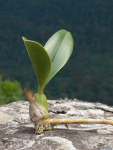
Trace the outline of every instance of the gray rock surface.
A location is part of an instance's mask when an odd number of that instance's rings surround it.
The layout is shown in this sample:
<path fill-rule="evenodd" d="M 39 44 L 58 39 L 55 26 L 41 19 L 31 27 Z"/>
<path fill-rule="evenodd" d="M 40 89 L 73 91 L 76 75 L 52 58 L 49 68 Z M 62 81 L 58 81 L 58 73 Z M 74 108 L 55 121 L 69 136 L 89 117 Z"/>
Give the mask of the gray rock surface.
<path fill-rule="evenodd" d="M 35 134 L 34 124 L 30 121 L 29 116 L 29 103 L 26 101 L 17 101 L 19 102 L 14 102 L 10 104 L 0 106 L 0 150 L 105 150 L 104 148 L 111 150 L 113 149 L 113 127 L 112 125 L 102 124 L 70 124 L 68 128 L 68 129 L 63 125 L 58 125 L 51 131 L 45 131 L 43 134 L 39 135 Z M 105 119 L 109 119 L 113 120 L 113 107 L 110 107 L 106 105 L 99 103 L 90 103 L 77 100 L 76 99 L 72 100 L 64 99 L 65 100 L 60 99 L 62 100 L 49 100 L 49 109 L 51 117 L 52 118 L 80 118 Z"/>

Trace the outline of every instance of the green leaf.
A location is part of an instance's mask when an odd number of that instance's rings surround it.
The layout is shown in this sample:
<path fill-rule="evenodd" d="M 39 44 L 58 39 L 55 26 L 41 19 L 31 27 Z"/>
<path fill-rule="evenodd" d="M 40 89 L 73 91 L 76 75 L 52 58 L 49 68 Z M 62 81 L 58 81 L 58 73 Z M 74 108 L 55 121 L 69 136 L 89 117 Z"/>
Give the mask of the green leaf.
<path fill-rule="evenodd" d="M 73 40 L 71 33 L 65 30 L 61 30 L 57 32 L 47 41 L 47 42 L 44 47 L 48 53 L 51 60 L 52 66 L 50 74 L 46 83 L 47 84 L 56 73 L 65 65 L 69 58 L 72 52 L 74 43 Z"/>
<path fill-rule="evenodd" d="M 30 58 L 36 74 L 38 82 L 38 92 L 39 94 L 43 94 L 43 91 L 46 84 L 46 81 L 50 73 L 51 68 L 51 64 L 50 59 L 48 54 L 42 45 L 37 42 L 29 40 L 27 40 L 27 39 L 23 37 L 24 42 L 25 44 Z"/>

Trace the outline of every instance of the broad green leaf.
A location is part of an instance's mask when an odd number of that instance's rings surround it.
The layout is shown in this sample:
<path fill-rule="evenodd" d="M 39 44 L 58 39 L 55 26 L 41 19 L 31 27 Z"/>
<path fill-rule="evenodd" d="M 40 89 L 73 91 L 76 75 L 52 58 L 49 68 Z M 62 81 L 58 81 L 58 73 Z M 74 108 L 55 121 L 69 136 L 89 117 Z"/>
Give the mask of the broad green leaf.
<path fill-rule="evenodd" d="M 47 41 L 47 42 L 44 47 L 48 53 L 51 60 L 52 66 L 50 74 L 46 83 L 47 84 L 56 73 L 65 65 L 69 58 L 72 52 L 74 43 L 73 40 L 71 33 L 65 30 L 61 30 L 57 32 Z"/>
<path fill-rule="evenodd" d="M 46 84 L 45 84 L 48 77 L 50 73 L 51 68 L 51 64 L 50 59 L 48 54 L 42 45 L 37 42 L 29 40 L 27 40 L 27 39 L 23 37 L 23 39 L 25 44 L 30 58 L 36 74 L 38 82 L 38 93 L 41 94 L 43 93 L 44 88 Z"/>

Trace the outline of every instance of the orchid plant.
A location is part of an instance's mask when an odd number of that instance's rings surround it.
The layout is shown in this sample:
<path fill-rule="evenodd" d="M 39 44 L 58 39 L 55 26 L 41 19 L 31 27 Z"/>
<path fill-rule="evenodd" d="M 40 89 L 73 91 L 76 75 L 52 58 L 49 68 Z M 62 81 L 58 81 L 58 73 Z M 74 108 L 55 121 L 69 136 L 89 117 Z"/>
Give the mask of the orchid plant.
<path fill-rule="evenodd" d="M 55 125 L 61 124 L 65 124 L 67 128 L 67 124 L 74 123 L 98 123 L 109 124 L 113 125 L 113 120 L 99 119 L 51 119 L 49 117 L 48 108 L 48 104 L 46 96 L 44 94 L 44 89 L 49 82 L 56 73 L 65 65 L 69 58 L 72 52 L 73 48 L 73 39 L 70 32 L 69 32 L 65 30 L 61 30 L 57 32 L 56 32 L 47 42 L 44 47 L 40 44 L 37 42 L 29 40 L 24 37 L 23 38 L 26 47 L 33 66 L 35 71 L 38 82 L 38 91 L 36 94 L 32 93 L 29 89 L 23 88 L 24 91 L 27 97 L 30 104 L 29 107 L 29 113 L 31 121 L 35 123 L 35 129 L 36 129 L 35 133 L 39 134 L 43 133 L 43 131 L 47 130 L 51 130 L 53 129 Z"/>
<path fill-rule="evenodd" d="M 71 33 L 65 30 L 61 30 L 57 32 L 51 37 L 50 38 L 45 45 L 46 46 L 42 46 L 40 43 L 30 40 L 29 40 L 24 37 L 22 37 L 22 38 L 24 42 L 29 56 L 33 66 L 38 82 L 38 91 L 35 95 L 35 97 L 39 104 L 40 104 L 45 107 L 48 112 L 48 104 L 46 96 L 44 94 L 44 90 L 46 86 L 49 82 L 60 69 L 65 65 L 69 58 L 72 53 L 74 43 L 73 40 Z"/>

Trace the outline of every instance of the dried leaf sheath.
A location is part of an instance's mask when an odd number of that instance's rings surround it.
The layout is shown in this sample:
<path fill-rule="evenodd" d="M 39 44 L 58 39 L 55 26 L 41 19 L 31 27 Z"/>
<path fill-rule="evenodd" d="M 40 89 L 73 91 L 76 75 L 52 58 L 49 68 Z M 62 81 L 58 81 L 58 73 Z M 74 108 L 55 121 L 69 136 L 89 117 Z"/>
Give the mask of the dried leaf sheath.
<path fill-rule="evenodd" d="M 28 100 L 30 104 L 29 109 L 29 114 L 31 121 L 36 122 L 40 120 L 47 119 L 49 116 L 48 112 L 43 105 L 39 104 L 40 103 L 36 100 L 35 95 L 36 94 L 34 94 L 29 90 L 25 88 L 23 88 L 24 92 L 25 93 Z"/>
<path fill-rule="evenodd" d="M 29 90 L 25 88 L 22 88 L 29 102 L 33 100 L 34 98 L 34 93 Z"/>

